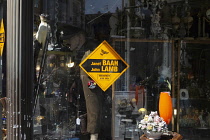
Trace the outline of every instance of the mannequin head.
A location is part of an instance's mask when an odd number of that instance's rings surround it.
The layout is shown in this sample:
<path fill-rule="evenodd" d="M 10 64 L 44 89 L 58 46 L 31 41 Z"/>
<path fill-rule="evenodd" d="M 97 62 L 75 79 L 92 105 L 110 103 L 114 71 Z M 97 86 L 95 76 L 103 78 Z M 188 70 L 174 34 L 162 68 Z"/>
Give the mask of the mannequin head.
<path fill-rule="evenodd" d="M 41 14 L 40 17 L 41 22 L 47 22 L 48 21 L 48 17 L 50 17 L 46 14 Z"/>

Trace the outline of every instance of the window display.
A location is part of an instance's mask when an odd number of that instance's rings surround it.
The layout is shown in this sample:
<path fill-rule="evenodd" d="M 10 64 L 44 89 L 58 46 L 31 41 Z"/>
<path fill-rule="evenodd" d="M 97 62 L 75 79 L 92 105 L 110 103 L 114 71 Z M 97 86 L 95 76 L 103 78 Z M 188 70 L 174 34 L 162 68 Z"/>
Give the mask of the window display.
<path fill-rule="evenodd" d="M 115 106 L 114 123 L 114 127 L 115 139 L 124 139 L 128 138 L 135 139 L 139 139 L 143 133 L 138 127 L 138 122 L 143 119 L 144 115 L 145 115 L 152 111 L 159 111 L 158 106 L 159 98 L 161 91 L 170 91 L 171 87 L 171 83 L 174 82 L 171 76 L 173 67 L 172 66 L 172 57 L 171 53 L 173 44 L 169 41 L 157 40 L 131 39 L 127 43 L 125 39 L 119 39 L 113 38 L 113 45 L 116 51 L 123 57 L 125 57 L 130 66 L 130 70 L 125 72 L 115 83 L 114 100 L 113 106 Z M 130 51 L 127 51 L 127 45 L 130 45 Z M 127 57 L 129 52 L 130 58 Z M 169 124 L 169 128 L 171 128 L 171 124 Z"/>
<path fill-rule="evenodd" d="M 180 44 L 181 50 L 179 57 L 180 57 L 180 93 L 180 119 L 179 121 L 180 131 L 184 136 L 188 135 L 192 132 L 193 137 L 199 137 L 203 139 L 207 138 L 209 135 L 209 121 L 209 93 L 208 88 L 209 74 L 208 69 L 209 63 L 208 61 L 209 57 L 208 45 L 209 41 L 184 41 Z M 188 129 L 188 131 L 185 130 Z"/>
<path fill-rule="evenodd" d="M 51 7 L 52 9 L 45 8 L 49 15 L 43 14 L 40 15 L 41 23 L 36 33 L 35 44 L 36 45 L 36 40 L 38 40 L 41 45 L 46 47 L 46 52 L 42 55 L 38 55 L 39 51 L 34 52 L 38 52 L 35 59 L 35 64 L 36 68 L 42 68 L 40 69 L 36 69 L 37 85 L 35 87 L 36 95 L 34 115 L 34 138 L 37 139 L 56 139 L 54 138 L 60 139 L 77 138 L 86 139 L 90 138 L 95 140 L 99 138 L 110 139 L 111 137 L 111 90 L 107 89 L 104 93 L 96 84 L 94 89 L 88 85 L 92 81 L 79 67 L 79 63 L 87 56 L 87 52 L 93 51 L 101 42 L 102 40 L 106 39 L 109 35 L 107 23 L 102 22 L 103 18 L 109 18 L 106 15 L 91 23 L 91 29 L 95 34 L 91 39 L 86 33 L 84 29 L 84 21 L 89 19 L 85 19 L 82 17 L 84 14 L 81 8 L 84 8 L 84 1 L 77 1 L 67 1 L 69 2 L 59 1 L 47 2 L 45 6 Z M 49 29 L 48 39 L 41 31 L 41 25 L 47 25 Z M 67 10 L 65 3 L 74 10 Z M 42 37 L 46 39 L 46 41 L 39 41 Z M 40 48 L 40 52 L 43 52 L 44 48 Z M 47 16 L 48 20 L 43 20 Z M 70 15 L 70 19 L 65 18 Z M 90 15 L 91 19 L 95 16 Z M 39 5 L 35 7 L 40 9 Z M 65 7 L 67 11 L 64 11 Z"/>
<path fill-rule="evenodd" d="M 103 0 L 36 0 L 32 1 L 24 0 L 0 0 L 0 16 L 6 28 L 4 50 L 0 49 L 2 55 L 1 68 L 2 85 L 0 84 L 2 111 L 2 125 L 2 129 L 5 139 L 17 139 L 52 140 L 56 139 L 65 140 L 140 140 L 148 139 L 150 137 L 138 127 L 139 122 L 147 115 L 154 114 L 147 118 L 161 116 L 167 126 L 168 131 L 161 135 L 159 139 L 199 139 L 205 140 L 210 138 L 210 91 L 209 54 L 210 14 L 209 9 L 210 5 L 208 0 Z M 103 72 L 97 67 L 101 68 L 109 74 L 104 76 L 94 75 L 100 77 L 100 83 L 105 84 L 104 79 L 109 79 L 107 87 L 101 88 L 95 79 L 80 67 L 81 62 L 103 42 L 107 42 L 119 55 L 116 62 L 96 56 L 90 70 Z M 120 69 L 124 69 L 114 78 L 110 76 Z M 100 48 L 100 56 L 110 53 Z M 163 92 L 168 97 L 160 99 Z M 97 64 L 104 61 L 104 67 Z M 151 125 L 148 129 L 156 131 Z M 169 135 L 165 138 L 165 134 Z"/>

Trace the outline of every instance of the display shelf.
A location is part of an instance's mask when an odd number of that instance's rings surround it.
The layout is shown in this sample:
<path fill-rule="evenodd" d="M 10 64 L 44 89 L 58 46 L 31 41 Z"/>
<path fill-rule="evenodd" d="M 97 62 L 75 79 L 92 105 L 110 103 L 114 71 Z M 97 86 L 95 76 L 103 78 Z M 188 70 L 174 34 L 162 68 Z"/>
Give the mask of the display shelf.
<path fill-rule="evenodd" d="M 204 40 L 198 39 L 194 39 L 196 40 L 178 40 L 183 43 L 197 44 L 210 44 L 210 39 Z"/>
<path fill-rule="evenodd" d="M 148 42 L 171 42 L 172 44 L 173 40 L 169 40 L 159 39 L 145 39 L 131 38 L 112 38 L 113 43 L 114 42 L 122 41 L 126 42 L 124 41 L 129 42 L 136 42 L 141 43 L 146 42 L 150 43 Z"/>

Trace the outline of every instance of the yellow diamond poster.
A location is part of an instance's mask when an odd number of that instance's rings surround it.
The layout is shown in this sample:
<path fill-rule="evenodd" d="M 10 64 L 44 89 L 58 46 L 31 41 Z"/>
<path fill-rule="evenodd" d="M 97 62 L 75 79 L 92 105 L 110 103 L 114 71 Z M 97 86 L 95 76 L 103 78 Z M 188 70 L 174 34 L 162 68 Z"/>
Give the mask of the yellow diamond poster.
<path fill-rule="evenodd" d="M 0 31 L 0 56 L 2 56 L 3 50 L 5 39 L 5 33 L 4 28 L 3 19 L 1 20 Z"/>
<path fill-rule="evenodd" d="M 81 68 L 83 70 L 92 78 L 103 91 L 106 91 L 122 74 L 130 67 L 113 48 L 109 45 L 107 41 L 103 41 L 97 48 L 82 61 L 79 65 Z"/>

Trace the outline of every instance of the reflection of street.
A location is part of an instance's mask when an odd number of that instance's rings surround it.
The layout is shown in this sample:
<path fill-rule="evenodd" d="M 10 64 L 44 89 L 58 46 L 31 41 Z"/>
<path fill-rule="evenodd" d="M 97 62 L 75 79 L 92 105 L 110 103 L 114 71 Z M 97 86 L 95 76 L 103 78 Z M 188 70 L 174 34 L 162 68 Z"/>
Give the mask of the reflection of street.
<path fill-rule="evenodd" d="M 142 108 L 142 104 L 138 104 L 138 107 L 134 101 L 135 93 L 134 91 L 127 92 L 123 91 L 117 91 L 119 92 L 115 92 L 115 133 L 115 139 L 117 140 L 126 139 L 130 139 L 137 140 L 142 134 L 142 133 L 137 127 L 137 123 L 141 118 L 141 117 L 138 111 L 138 108 Z M 142 102 L 142 93 L 140 96 L 139 94 L 139 99 L 138 101 Z"/>
<path fill-rule="evenodd" d="M 57 137 L 62 138 L 68 137 L 68 138 L 73 136 L 74 135 L 75 135 L 76 124 L 75 123 L 75 112 L 71 110 L 73 109 L 67 101 L 62 101 L 60 97 L 55 97 L 57 98 L 39 98 L 39 108 L 38 106 L 40 114 L 37 114 L 33 117 L 35 117 L 34 128 L 34 133 L 38 136 L 42 135 L 43 137 L 48 136 L 48 137 L 52 136 L 53 138 Z"/>
<path fill-rule="evenodd" d="M 122 1 L 118 0 L 117 1 L 113 0 L 100 1 L 96 1 L 92 2 L 92 0 L 86 0 L 85 3 L 85 8 L 86 6 L 85 11 L 86 9 L 85 13 L 88 14 L 94 14 L 98 13 L 99 10 L 101 13 L 114 12 L 115 12 L 117 6 L 118 8 L 122 7 Z"/>
<path fill-rule="evenodd" d="M 71 138 L 75 136 L 77 132 L 76 119 L 78 110 L 78 102 L 77 92 L 70 93 L 70 88 L 73 83 L 75 78 L 73 74 L 75 74 L 74 69 L 67 68 L 61 66 L 61 63 L 66 63 L 59 60 L 64 60 L 65 55 L 58 54 L 60 55 L 48 55 L 46 60 L 46 64 L 42 79 L 41 80 L 41 85 L 42 89 L 39 94 L 37 101 L 37 106 L 35 111 L 34 120 L 34 131 L 35 139 L 45 139 L 49 140 L 54 139 L 60 139 L 62 140 L 67 138 Z M 71 101 L 69 99 L 71 95 Z"/>

